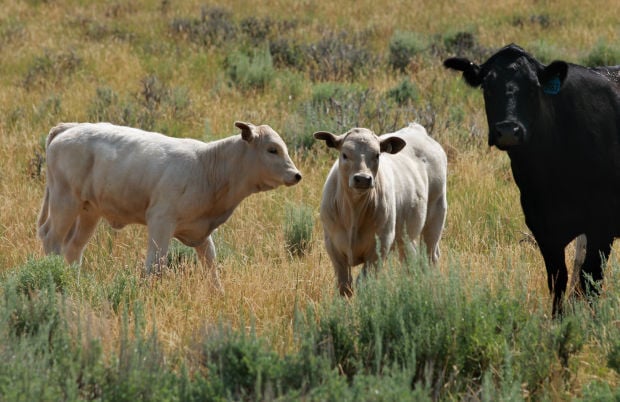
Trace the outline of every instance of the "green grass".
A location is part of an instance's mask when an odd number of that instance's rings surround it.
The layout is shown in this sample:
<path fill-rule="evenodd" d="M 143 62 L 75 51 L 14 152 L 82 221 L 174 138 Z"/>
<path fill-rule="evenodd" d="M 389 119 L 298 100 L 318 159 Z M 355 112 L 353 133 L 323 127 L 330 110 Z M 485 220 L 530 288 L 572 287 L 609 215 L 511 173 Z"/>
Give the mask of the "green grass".
<path fill-rule="evenodd" d="M 526 285 L 514 290 L 510 276 L 492 291 L 483 283 L 465 288 L 461 286 L 467 275 L 461 267 L 451 266 L 445 275 L 428 266 L 424 259 L 415 259 L 402 266 L 392 266 L 362 283 L 355 299 L 327 298 L 322 305 L 296 311 L 294 329 L 295 349 L 283 354 L 278 353 L 266 338 L 256 334 L 252 324 L 246 329 L 234 329 L 222 323 L 196 338 L 189 360 L 165 353 L 156 325 L 147 329 L 147 314 L 140 301 L 129 302 L 121 315 L 120 339 L 117 348 L 104 354 L 99 340 L 89 336 L 89 322 L 76 307 L 69 290 L 58 289 L 59 277 L 69 276 L 74 268 L 66 266 L 57 258 L 46 258 L 37 263 L 32 260 L 4 278 L 3 298 L 0 309 L 2 352 L 0 391 L 9 400 L 99 399 L 104 400 L 271 399 L 275 398 L 317 400 L 332 399 L 357 400 L 371 390 L 380 400 L 415 395 L 423 399 L 477 398 L 486 395 L 492 399 L 520 399 L 525 396 L 536 399 L 569 395 L 589 339 L 608 347 L 607 362 L 599 368 L 599 374 L 618 370 L 618 298 L 604 298 L 592 305 L 582 302 L 573 304 L 573 312 L 562 320 L 550 320 L 543 308 L 533 313 L 523 308 L 523 300 L 528 298 Z M 587 384 L 587 396 L 601 397 L 615 393 L 600 380 Z M 609 276 L 617 280 L 619 266 L 614 263 Z"/>
<path fill-rule="evenodd" d="M 620 398 L 618 255 L 613 251 L 600 299 L 570 303 L 564 320 L 552 320 L 542 257 L 528 236 L 506 154 L 487 147 L 482 96 L 440 65 L 444 58 L 458 54 L 480 61 L 509 42 L 520 44 L 546 63 L 558 59 L 587 64 L 616 64 L 620 6 L 613 2 L 494 2 L 394 4 L 379 7 L 370 0 L 335 2 L 265 1 L 258 7 L 239 0 L 220 2 L 141 0 L 133 3 L 68 1 L 8 1 L 0 18 L 0 232 L 0 399 L 5 400 L 480 400 L 614 400 Z M 86 249 L 82 267 L 66 266 L 60 258 L 44 257 L 35 226 L 46 178 L 43 144 L 50 127 L 61 121 L 103 120 L 208 141 L 238 133 L 234 120 L 270 125 L 283 136 L 303 177 L 301 184 L 248 197 L 214 235 L 224 293 L 215 290 L 189 248 L 173 242 L 169 269 L 156 279 L 143 276 L 146 236 L 145 227 L 131 226 L 117 232 L 102 223 Z M 324 179 L 337 156 L 313 140 L 312 133 L 321 129 L 340 134 L 358 125 L 382 134 L 417 120 L 442 144 L 449 156 L 448 217 L 441 244 L 442 258 L 435 268 L 416 258 L 401 266 L 392 257 L 379 273 L 359 283 L 351 300 L 337 297 L 333 270 L 324 249 L 318 211 Z"/>

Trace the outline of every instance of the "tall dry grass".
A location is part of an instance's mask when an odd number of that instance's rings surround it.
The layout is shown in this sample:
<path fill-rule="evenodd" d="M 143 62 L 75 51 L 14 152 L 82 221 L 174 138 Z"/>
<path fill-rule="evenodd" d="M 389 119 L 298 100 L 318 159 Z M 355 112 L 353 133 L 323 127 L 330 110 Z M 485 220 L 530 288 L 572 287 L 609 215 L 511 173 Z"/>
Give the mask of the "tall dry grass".
<path fill-rule="evenodd" d="M 599 41 L 618 42 L 620 3 L 596 0 L 591 2 L 507 1 L 394 1 L 379 6 L 376 1 L 306 2 L 280 0 L 211 2 L 195 1 L 176 2 L 144 0 L 134 2 L 30 1 L 4 1 L 0 18 L 0 217 L 0 272 L 43 255 L 35 224 L 45 183 L 42 143 L 49 128 L 59 121 L 88 121 L 98 88 L 111 88 L 120 98 L 138 102 L 145 77 L 154 75 L 170 89 L 184 88 L 189 104 L 180 119 L 163 106 L 157 110 L 156 127 L 172 127 L 181 135 L 207 140 L 235 134 L 234 120 L 271 124 L 287 140 L 286 124 L 299 118 L 299 101 L 310 96 L 312 84 L 305 73 L 293 76 L 294 85 L 282 78 L 282 71 L 266 90 L 241 91 L 227 83 L 222 65 L 235 44 L 200 46 L 170 32 L 169 24 L 175 18 L 199 18 L 202 7 L 220 7 L 229 11 L 234 20 L 252 17 L 297 21 L 290 36 L 300 41 L 317 41 L 327 32 L 369 32 L 368 46 L 377 54 L 385 56 L 390 38 L 396 30 L 415 31 L 440 44 L 442 36 L 463 31 L 473 33 L 479 45 L 493 50 L 513 41 L 533 51 L 578 62 Z M 291 349 L 294 311 L 329 300 L 335 293 L 333 270 L 323 247 L 318 212 L 322 186 L 335 155 L 316 145 L 310 151 L 291 150 L 293 159 L 305 177 L 299 185 L 250 196 L 215 235 L 224 294 L 215 291 L 204 272 L 187 262 L 157 278 L 142 278 L 147 236 L 143 227 L 129 227 L 117 233 L 102 223 L 86 250 L 83 265 L 74 272 L 83 279 L 70 295 L 78 305 L 88 306 L 101 323 L 105 348 L 114 348 L 118 341 L 123 308 L 113 309 L 112 290 L 122 280 L 134 279 L 132 298 L 142 303 L 151 326 L 155 326 L 169 352 L 188 352 L 199 335 L 225 321 L 234 327 L 251 326 L 270 339 L 276 349 L 283 352 Z M 455 263 L 468 273 L 462 287 L 482 282 L 492 291 L 502 279 L 526 286 L 531 299 L 523 302 L 530 309 L 550 306 L 542 260 L 525 226 L 506 154 L 486 147 L 486 127 L 481 96 L 461 83 L 458 76 L 441 68 L 441 55 L 419 57 L 406 74 L 418 87 L 423 101 L 432 106 L 435 124 L 433 134 L 449 152 L 448 217 L 441 245 L 442 257 L 436 270 Z M 293 257 L 286 251 L 284 235 L 286 203 L 309 205 L 314 211 L 315 225 L 309 251 L 302 257 Z M 380 92 L 394 87 L 403 78 L 382 65 L 371 71 L 365 71 L 353 81 Z M 73 54 L 77 59 L 58 69 L 37 67 L 36 60 L 48 55 L 52 59 Z M 601 354 L 593 344 L 583 359 L 599 361 Z"/>

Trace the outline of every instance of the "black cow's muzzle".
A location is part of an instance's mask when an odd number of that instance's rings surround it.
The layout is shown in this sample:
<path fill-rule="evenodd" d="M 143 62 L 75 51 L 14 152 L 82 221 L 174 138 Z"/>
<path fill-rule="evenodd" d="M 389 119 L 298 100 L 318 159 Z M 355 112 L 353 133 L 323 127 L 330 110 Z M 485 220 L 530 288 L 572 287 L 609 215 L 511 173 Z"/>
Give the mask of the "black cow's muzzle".
<path fill-rule="evenodd" d="M 517 122 L 507 120 L 495 124 L 492 128 L 492 130 L 489 135 L 489 147 L 494 145 L 503 151 L 523 143 L 525 130 L 521 124 Z"/>

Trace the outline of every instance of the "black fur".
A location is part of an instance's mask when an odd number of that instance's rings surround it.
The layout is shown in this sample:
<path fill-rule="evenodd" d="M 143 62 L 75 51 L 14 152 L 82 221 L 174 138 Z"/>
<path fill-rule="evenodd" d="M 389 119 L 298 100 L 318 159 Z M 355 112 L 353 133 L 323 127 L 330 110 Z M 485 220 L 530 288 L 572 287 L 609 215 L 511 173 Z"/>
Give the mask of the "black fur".
<path fill-rule="evenodd" d="M 546 266 L 549 290 L 553 293 L 553 316 L 561 315 L 563 298 L 567 285 L 567 270 L 564 247 L 578 235 L 585 234 L 587 238 L 586 257 L 580 274 L 580 291 L 596 295 L 599 286 L 590 287 L 589 277 L 597 284 L 602 283 L 604 262 L 609 256 L 614 238 L 620 236 L 620 87 L 618 83 L 618 67 L 588 68 L 560 61 L 545 66 L 516 45 L 510 45 L 500 50 L 479 67 L 465 59 L 452 58 L 443 62 L 446 67 L 460 71 L 469 85 L 483 87 L 487 120 L 489 127 L 489 144 L 508 152 L 515 181 L 520 190 L 522 206 L 526 222 L 536 239 Z M 555 88 L 559 91 L 546 91 L 549 80 L 557 78 Z"/>

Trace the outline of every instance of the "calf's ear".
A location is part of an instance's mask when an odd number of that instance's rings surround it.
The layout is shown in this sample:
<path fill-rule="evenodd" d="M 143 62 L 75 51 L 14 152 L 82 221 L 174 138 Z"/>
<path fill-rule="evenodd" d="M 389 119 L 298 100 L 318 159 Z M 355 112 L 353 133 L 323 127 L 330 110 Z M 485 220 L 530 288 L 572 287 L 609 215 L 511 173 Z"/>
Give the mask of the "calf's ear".
<path fill-rule="evenodd" d="M 538 80 L 545 94 L 554 95 L 558 94 L 566 78 L 568 70 L 568 64 L 563 61 L 554 61 L 544 69 L 538 73 Z"/>
<path fill-rule="evenodd" d="M 327 147 L 339 149 L 342 143 L 343 136 L 338 136 L 331 133 L 323 131 L 319 131 L 314 133 L 313 135 L 315 139 L 325 141 Z"/>
<path fill-rule="evenodd" d="M 380 151 L 392 154 L 395 154 L 401 151 L 405 147 L 406 143 L 402 138 L 393 136 L 395 137 L 390 137 L 380 140 Z"/>
<path fill-rule="evenodd" d="M 481 85 L 482 79 L 480 72 L 480 67 L 466 58 L 461 58 L 455 57 L 446 59 L 443 63 L 444 67 L 455 70 L 463 72 L 463 77 L 468 84 L 473 87 L 477 87 Z"/>
<path fill-rule="evenodd" d="M 248 142 L 252 142 L 254 139 L 258 137 L 258 135 L 256 131 L 256 126 L 250 123 L 243 122 L 239 121 L 235 121 L 235 126 L 242 130 L 241 131 L 242 139 Z"/>

